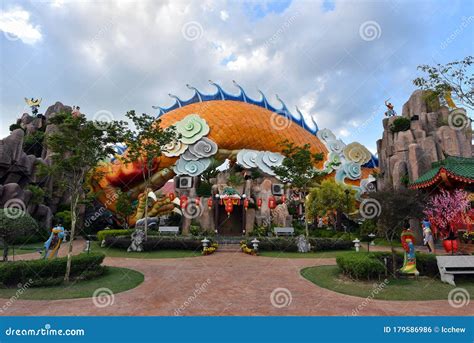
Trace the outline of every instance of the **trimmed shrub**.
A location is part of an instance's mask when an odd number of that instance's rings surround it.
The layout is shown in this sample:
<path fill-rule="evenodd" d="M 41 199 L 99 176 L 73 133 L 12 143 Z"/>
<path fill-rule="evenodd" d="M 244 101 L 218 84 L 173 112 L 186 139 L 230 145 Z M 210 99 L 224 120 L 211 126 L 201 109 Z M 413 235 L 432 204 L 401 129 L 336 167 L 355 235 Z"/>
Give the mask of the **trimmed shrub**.
<path fill-rule="evenodd" d="M 345 274 L 355 278 L 368 278 L 366 279 L 379 278 L 385 274 L 385 263 L 384 259 L 386 259 L 386 265 L 389 273 L 391 273 L 392 259 L 392 254 L 389 252 L 373 252 L 369 254 L 365 253 L 354 253 L 352 254 L 348 254 L 337 256 L 336 261 L 338 265 Z M 416 253 L 416 258 L 417 268 L 421 276 L 437 277 L 439 273 L 435 254 Z M 398 269 L 402 267 L 404 258 L 404 254 L 400 252 L 396 252 L 396 264 Z"/>
<path fill-rule="evenodd" d="M 28 282 L 33 287 L 37 287 L 61 283 L 66 270 L 67 257 L 62 257 L 49 260 L 41 259 L 37 260 L 19 261 L 11 262 L 0 264 L 0 283 L 6 286 L 16 286 L 20 283 L 24 284 Z M 71 272 L 71 278 L 76 279 L 90 278 L 93 275 L 98 275 L 102 273 L 104 269 L 101 265 L 105 256 L 103 253 L 91 253 L 89 254 L 84 253 L 72 257 Z"/>
<path fill-rule="evenodd" d="M 406 131 L 410 129 L 410 126 L 411 122 L 409 118 L 403 117 L 398 117 L 400 118 L 396 118 L 390 126 L 390 130 L 395 133 L 396 132 Z"/>
<path fill-rule="evenodd" d="M 148 239 L 143 243 L 143 247 L 144 251 L 172 250 L 200 250 L 202 246 L 201 240 L 191 237 L 170 237 L 162 236 L 156 237 L 152 236 L 148 236 Z M 105 246 L 110 248 L 127 249 L 130 245 L 131 241 L 131 237 L 112 237 L 110 236 L 105 238 Z"/>
<path fill-rule="evenodd" d="M 9 244 L 19 243 L 23 243 L 27 241 L 34 242 L 38 241 L 38 237 L 40 233 L 38 224 L 28 213 L 16 208 L 4 208 L 0 210 L 0 237 L 4 237 Z"/>
<path fill-rule="evenodd" d="M 132 236 L 130 235 L 136 230 L 132 229 L 120 229 L 116 230 L 102 230 L 97 232 L 97 239 L 100 243 L 108 237 L 128 236 Z"/>
<path fill-rule="evenodd" d="M 351 240 L 340 239 L 328 238 L 310 238 L 309 241 L 311 245 L 313 251 L 317 251 L 340 250 L 347 250 L 352 248 L 353 244 Z"/>

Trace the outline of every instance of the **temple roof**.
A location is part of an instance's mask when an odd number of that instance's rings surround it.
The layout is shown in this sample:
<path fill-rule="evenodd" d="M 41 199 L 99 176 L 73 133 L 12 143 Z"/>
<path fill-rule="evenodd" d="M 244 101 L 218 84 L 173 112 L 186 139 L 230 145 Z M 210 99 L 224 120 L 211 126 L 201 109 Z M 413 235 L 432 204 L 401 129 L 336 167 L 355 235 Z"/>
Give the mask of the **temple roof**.
<path fill-rule="evenodd" d="M 449 156 L 446 159 L 432 163 L 432 168 L 421 176 L 414 182 L 410 183 L 409 187 L 413 189 L 417 189 L 429 187 L 440 181 L 446 182 L 447 181 L 452 181 L 469 184 L 474 183 L 474 158 L 469 158 Z"/>

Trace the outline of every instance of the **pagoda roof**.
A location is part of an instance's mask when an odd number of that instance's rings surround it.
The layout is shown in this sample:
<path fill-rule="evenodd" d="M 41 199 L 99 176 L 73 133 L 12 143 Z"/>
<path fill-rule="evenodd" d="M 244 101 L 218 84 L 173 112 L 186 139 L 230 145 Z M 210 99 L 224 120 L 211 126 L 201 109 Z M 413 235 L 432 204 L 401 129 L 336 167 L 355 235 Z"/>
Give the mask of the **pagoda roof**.
<path fill-rule="evenodd" d="M 426 188 L 434 185 L 439 182 L 453 181 L 459 183 L 474 184 L 474 158 L 457 157 L 453 156 L 448 156 L 446 159 L 432 163 L 432 168 L 421 176 L 415 181 L 409 184 L 409 188 L 416 189 Z"/>

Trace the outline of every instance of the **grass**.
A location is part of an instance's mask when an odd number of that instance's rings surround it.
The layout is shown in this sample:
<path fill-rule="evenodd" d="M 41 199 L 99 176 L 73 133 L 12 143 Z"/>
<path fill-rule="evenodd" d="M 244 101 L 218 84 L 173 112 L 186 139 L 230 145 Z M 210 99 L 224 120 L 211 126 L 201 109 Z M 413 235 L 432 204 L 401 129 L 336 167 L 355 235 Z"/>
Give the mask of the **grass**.
<path fill-rule="evenodd" d="M 91 245 L 91 251 L 104 253 L 108 257 L 136 258 L 147 259 L 175 258 L 191 257 L 202 256 L 201 251 L 185 250 L 162 250 L 158 251 L 138 252 L 130 252 L 130 253 L 125 250 L 114 248 L 102 248 L 98 242 L 94 241 Z"/>
<path fill-rule="evenodd" d="M 354 252 L 351 250 L 335 250 L 333 251 L 328 251 L 310 252 L 306 253 L 292 252 L 270 251 L 259 251 L 259 256 L 269 257 L 284 258 L 334 258 L 338 255 L 345 254 Z"/>
<path fill-rule="evenodd" d="M 122 292 L 136 287 L 144 281 L 144 275 L 137 271 L 125 268 L 112 267 L 108 267 L 103 275 L 97 278 L 78 282 L 67 285 L 53 286 L 49 287 L 27 288 L 21 295 L 17 294 L 18 288 L 0 288 L 0 298 L 9 298 L 15 296 L 22 300 L 53 300 L 60 299 L 83 298 L 91 297 L 96 289 L 101 288 L 109 288 L 114 294 Z"/>
<path fill-rule="evenodd" d="M 9 247 L 9 256 L 13 256 L 13 250 L 14 248 L 14 253 L 15 255 L 19 255 L 31 253 L 37 253 L 38 248 L 39 249 L 43 249 L 45 243 L 39 242 L 35 243 L 33 243 L 17 245 Z"/>
<path fill-rule="evenodd" d="M 426 277 L 420 277 L 417 279 L 388 279 L 388 283 L 384 287 L 378 286 L 384 284 L 384 280 L 378 281 L 354 281 L 342 275 L 337 266 L 319 266 L 305 268 L 301 270 L 301 275 L 308 280 L 321 287 L 340 293 L 365 298 L 370 297 L 381 300 L 404 300 L 408 301 L 419 300 L 447 300 L 449 292 L 456 287 L 443 283 L 438 279 L 433 279 Z M 461 287 L 467 290 L 472 299 L 474 296 L 474 277 L 470 276 L 456 276 L 455 280 L 457 287 Z M 377 288 L 378 292 L 374 292 Z"/>

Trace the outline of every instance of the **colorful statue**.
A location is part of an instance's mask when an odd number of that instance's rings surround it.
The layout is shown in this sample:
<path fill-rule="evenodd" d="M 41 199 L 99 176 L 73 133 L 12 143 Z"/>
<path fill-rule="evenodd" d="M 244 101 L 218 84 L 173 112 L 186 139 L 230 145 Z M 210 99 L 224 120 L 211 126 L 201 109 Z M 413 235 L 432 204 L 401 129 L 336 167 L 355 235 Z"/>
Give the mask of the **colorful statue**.
<path fill-rule="evenodd" d="M 430 253 L 434 253 L 434 241 L 430 223 L 428 219 L 424 219 L 422 223 L 423 231 L 423 243 L 428 249 Z"/>
<path fill-rule="evenodd" d="M 385 112 L 385 116 L 389 117 L 394 116 L 396 116 L 396 112 L 394 110 L 394 106 L 389 102 L 387 101 L 391 99 L 387 99 L 386 101 L 385 99 L 385 106 L 386 106 L 388 110 Z"/>
<path fill-rule="evenodd" d="M 405 250 L 403 267 L 399 270 L 403 274 L 409 274 L 417 276 L 420 274 L 416 268 L 415 246 L 414 244 L 415 240 L 415 236 L 410 228 L 409 224 L 405 224 L 405 228 L 402 232 L 401 237 L 401 242 L 404 250 Z"/>
<path fill-rule="evenodd" d="M 31 108 L 32 112 L 33 115 L 36 116 L 38 115 L 38 109 L 42 100 L 40 97 L 40 99 L 36 99 L 32 98 L 30 99 L 25 98 L 25 101 L 27 105 Z"/>
<path fill-rule="evenodd" d="M 45 254 L 44 258 L 49 259 L 57 257 L 60 246 L 65 235 L 64 230 L 65 232 L 64 228 L 61 224 L 57 224 L 52 230 L 51 234 L 49 238 L 45 243 L 44 246 L 45 250 Z"/>

